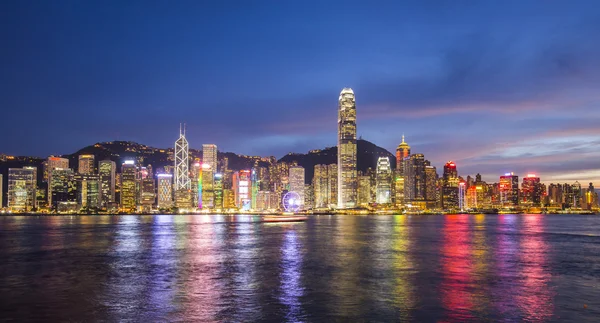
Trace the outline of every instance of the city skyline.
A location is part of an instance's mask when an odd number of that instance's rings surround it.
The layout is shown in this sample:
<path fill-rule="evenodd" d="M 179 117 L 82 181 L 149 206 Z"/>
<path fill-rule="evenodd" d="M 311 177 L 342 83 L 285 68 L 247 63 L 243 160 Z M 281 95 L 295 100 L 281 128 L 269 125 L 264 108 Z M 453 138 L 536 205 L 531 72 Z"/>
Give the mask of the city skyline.
<path fill-rule="evenodd" d="M 527 4 L 517 2 L 498 4 L 383 4 L 375 9 L 360 3 L 348 7 L 334 1 L 304 6 L 266 2 L 225 8 L 218 4 L 177 6 L 161 3 L 114 3 L 116 10 L 106 10 L 106 3 L 5 3 L 7 50 L 0 55 L 5 75 L 0 81 L 6 92 L 0 100 L 10 111 L 4 115 L 0 136 L 14 139 L 26 119 L 30 135 L 2 143 L 2 154 L 43 156 L 70 153 L 89 143 L 111 140 L 130 140 L 157 147 L 172 146 L 172 127 L 186 121 L 192 149 L 204 142 L 214 142 L 225 150 L 247 155 L 276 156 L 335 145 L 335 105 L 340 88 L 351 87 L 356 93 L 358 135 L 394 153 L 403 132 L 414 153 L 422 153 L 439 169 L 448 159 L 457 162 L 460 174 L 481 174 L 489 180 L 507 172 L 540 174 L 543 182 L 600 182 L 597 103 L 600 66 L 600 47 L 593 37 L 600 31 L 594 2 Z M 135 9 L 137 25 L 125 19 Z M 220 19 L 198 19 L 198 14 L 213 16 Z M 339 24 L 348 17 L 354 24 Z M 310 20 L 310 29 L 299 28 Z"/>

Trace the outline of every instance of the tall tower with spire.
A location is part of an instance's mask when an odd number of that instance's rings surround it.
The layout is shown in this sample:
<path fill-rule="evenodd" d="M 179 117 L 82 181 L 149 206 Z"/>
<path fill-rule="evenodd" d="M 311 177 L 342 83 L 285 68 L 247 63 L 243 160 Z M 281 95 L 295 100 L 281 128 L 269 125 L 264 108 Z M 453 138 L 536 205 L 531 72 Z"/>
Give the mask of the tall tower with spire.
<path fill-rule="evenodd" d="M 408 157 L 410 156 L 410 151 L 411 147 L 405 142 L 405 137 L 403 133 L 402 137 L 402 141 L 398 146 L 396 150 L 396 171 L 397 169 L 399 175 L 402 176 L 404 175 L 403 166 L 403 160 Z"/>
<path fill-rule="evenodd" d="M 175 145 L 175 179 L 174 184 L 176 199 L 176 206 L 180 208 L 191 207 L 191 183 L 189 175 L 189 147 L 188 142 L 185 136 L 185 124 L 180 125 L 180 134 L 179 139 L 176 140 Z"/>
<path fill-rule="evenodd" d="M 354 208 L 357 204 L 357 162 L 356 121 L 356 108 L 354 91 L 350 88 L 344 88 L 339 95 L 338 108 L 338 208 L 342 209 L 347 208 Z"/>

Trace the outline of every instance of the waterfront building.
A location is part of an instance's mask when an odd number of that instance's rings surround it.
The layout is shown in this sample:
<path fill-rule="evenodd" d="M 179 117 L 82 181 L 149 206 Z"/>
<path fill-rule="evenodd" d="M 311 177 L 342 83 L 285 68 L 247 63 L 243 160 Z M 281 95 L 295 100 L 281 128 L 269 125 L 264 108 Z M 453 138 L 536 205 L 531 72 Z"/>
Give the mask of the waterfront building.
<path fill-rule="evenodd" d="M 338 208 L 343 209 L 356 207 L 357 197 L 357 153 L 356 134 L 357 130 L 356 125 L 356 108 L 354 92 L 349 88 L 344 88 L 340 94 L 338 104 L 338 194 Z"/>
<path fill-rule="evenodd" d="M 11 212 L 30 212 L 35 209 L 36 175 L 35 168 L 31 167 L 25 167 L 21 168 L 8 168 L 8 201 L 7 206 Z"/>
<path fill-rule="evenodd" d="M 582 206 L 583 193 L 581 185 L 577 180 L 572 186 L 572 196 L 573 194 L 572 201 L 572 208 L 580 209 Z"/>
<path fill-rule="evenodd" d="M 79 155 L 78 160 L 78 173 L 81 174 L 94 174 L 95 172 L 95 156 L 91 154 L 85 154 L 83 155 Z"/>
<path fill-rule="evenodd" d="M 269 191 L 258 191 L 257 193 L 256 204 L 257 202 L 256 209 L 258 211 L 265 211 L 276 208 L 277 207 L 272 207 L 271 202 L 271 196 L 273 193 Z"/>
<path fill-rule="evenodd" d="M 116 165 L 114 161 L 108 160 L 103 160 L 99 162 L 98 173 L 100 178 L 102 199 L 101 206 L 104 209 L 106 209 L 114 203 L 116 202 L 115 195 L 116 169 Z"/>
<path fill-rule="evenodd" d="M 173 176 L 170 174 L 157 174 L 158 188 L 158 196 L 157 207 L 160 209 L 171 209 L 173 206 L 173 183 L 172 185 Z"/>
<path fill-rule="evenodd" d="M 501 205 L 505 207 L 514 207 L 519 205 L 519 185 L 518 176 L 511 172 L 512 173 L 507 173 L 503 176 L 500 176 L 499 188 L 500 200 Z"/>
<path fill-rule="evenodd" d="M 224 208 L 224 206 L 223 201 L 224 203 L 223 194 L 223 176 L 221 173 L 217 173 L 215 174 L 214 175 L 214 208 L 219 210 Z"/>
<path fill-rule="evenodd" d="M 371 197 L 371 176 L 367 175 L 363 175 L 360 171 L 358 177 L 358 205 L 362 207 L 366 207 L 372 202 Z"/>
<path fill-rule="evenodd" d="M 456 164 L 450 161 L 445 164 L 444 169 L 443 177 L 442 196 L 442 208 L 448 210 L 455 209 L 459 208 L 459 179 Z"/>
<path fill-rule="evenodd" d="M 3 174 L 0 174 L 0 209 L 2 209 L 4 205 L 3 202 L 4 198 L 3 187 Z"/>
<path fill-rule="evenodd" d="M 376 177 L 376 204 L 390 204 L 392 201 L 392 172 L 390 162 L 388 157 L 379 157 L 377 162 Z"/>
<path fill-rule="evenodd" d="M 250 210 L 251 206 L 251 192 L 250 188 L 251 182 L 251 170 L 241 170 L 234 173 L 234 177 L 233 181 L 235 198 L 235 205 L 238 209 L 246 211 Z"/>
<path fill-rule="evenodd" d="M 314 192 L 315 208 L 325 208 L 329 207 L 329 183 L 328 165 L 319 164 L 314 166 L 313 187 Z M 337 169 L 336 171 L 336 177 L 337 175 Z"/>
<path fill-rule="evenodd" d="M 100 176 L 92 173 L 85 173 L 83 174 L 79 173 L 74 175 L 75 187 L 77 198 L 77 205 L 79 209 L 92 210 L 96 210 L 101 207 L 102 197 L 102 192 L 100 180 Z"/>
<path fill-rule="evenodd" d="M 314 207 L 314 202 L 315 204 L 314 197 L 314 192 L 312 184 L 305 184 L 304 187 L 304 208 L 307 210 L 312 210 Z"/>
<path fill-rule="evenodd" d="M 521 189 L 521 197 L 523 205 L 526 206 L 541 207 L 542 198 L 544 193 L 543 187 L 540 181 L 540 178 L 533 174 L 529 174 L 523 178 Z"/>
<path fill-rule="evenodd" d="M 199 187 L 201 196 L 200 203 L 199 207 L 203 209 L 213 209 L 215 206 L 214 198 L 215 200 L 214 191 L 214 174 L 213 170 L 209 164 L 203 163 L 201 169 L 200 183 Z"/>
<path fill-rule="evenodd" d="M 139 199 L 140 203 L 140 208 L 142 212 L 147 212 L 151 211 L 154 205 L 156 200 L 155 181 L 153 175 L 150 171 L 148 175 L 141 179 L 140 184 L 140 194 Z"/>
<path fill-rule="evenodd" d="M 289 191 L 295 192 L 299 195 L 299 199 L 298 203 L 301 210 L 304 206 L 305 194 L 305 169 L 300 166 L 290 166 L 289 169 Z"/>
<path fill-rule="evenodd" d="M 427 179 L 425 171 L 426 166 L 430 166 L 430 162 L 425 159 L 423 154 L 414 154 L 404 160 L 404 197 L 405 203 L 415 207 L 426 208 L 427 201 L 426 188 Z"/>
<path fill-rule="evenodd" d="M 438 199 L 438 190 L 437 186 L 438 178 L 436 167 L 429 165 L 429 161 L 426 161 L 424 170 L 425 174 L 425 194 L 426 208 L 431 209 L 436 208 Z"/>
<path fill-rule="evenodd" d="M 49 183 L 49 190 L 53 193 L 50 199 L 53 203 L 49 205 L 53 211 L 65 211 L 65 209 L 76 209 L 77 205 L 77 193 L 73 170 L 69 168 L 58 168 L 54 167 L 49 175 L 50 182 Z"/>
<path fill-rule="evenodd" d="M 202 187 L 201 189 L 202 183 L 202 165 L 199 159 L 195 159 L 195 162 L 191 164 L 190 171 L 190 182 L 191 192 L 192 204 L 194 208 L 202 208 Z"/>
<path fill-rule="evenodd" d="M 49 156 L 45 162 L 44 164 L 43 175 L 43 181 L 46 182 L 50 182 L 50 181 L 49 177 L 53 169 L 58 168 L 66 169 L 69 168 L 69 160 L 65 158 L 57 157 L 53 156 Z M 50 196 L 50 193 L 47 194 Z"/>
<path fill-rule="evenodd" d="M 133 160 L 128 160 L 123 163 L 121 170 L 121 180 L 120 203 L 120 207 L 122 211 L 127 212 L 135 212 L 137 208 L 137 198 L 138 174 L 138 169 Z"/>
<path fill-rule="evenodd" d="M 328 206 L 331 208 L 335 208 L 338 204 L 338 168 L 337 164 L 329 164 L 328 167 Z"/>
<path fill-rule="evenodd" d="M 189 170 L 189 147 L 188 142 L 185 136 L 185 127 L 180 127 L 180 137 L 176 140 L 174 153 L 175 161 L 174 165 L 175 167 L 174 189 L 175 193 L 175 204 L 177 208 L 189 208 L 192 206 L 191 185 Z"/>
<path fill-rule="evenodd" d="M 202 159 L 202 164 L 206 164 L 210 166 L 210 169 L 214 172 L 212 173 L 216 173 L 218 169 L 217 146 L 214 144 L 203 144 L 202 147 L 203 152 Z"/>

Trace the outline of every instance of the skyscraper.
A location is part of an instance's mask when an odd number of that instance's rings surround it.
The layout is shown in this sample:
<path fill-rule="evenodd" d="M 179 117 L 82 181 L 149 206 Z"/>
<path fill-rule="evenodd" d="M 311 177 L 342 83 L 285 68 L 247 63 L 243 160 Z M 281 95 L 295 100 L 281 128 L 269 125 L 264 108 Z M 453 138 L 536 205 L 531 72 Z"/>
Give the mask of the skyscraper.
<path fill-rule="evenodd" d="M 403 167 L 404 169 L 404 199 L 406 203 L 410 203 L 414 206 L 419 206 L 425 209 L 427 200 L 426 191 L 426 171 L 425 173 L 426 166 L 430 166 L 430 162 L 425 159 L 423 154 L 412 154 L 409 158 L 405 158 Z"/>
<path fill-rule="evenodd" d="M 300 208 L 302 208 L 305 201 L 305 169 L 300 166 L 290 166 L 289 169 L 289 191 L 296 192 L 299 196 L 299 200 Z"/>
<path fill-rule="evenodd" d="M 68 168 L 60 168 L 53 168 L 49 177 L 50 180 L 49 185 L 49 191 L 53 193 L 50 199 L 53 203 L 49 205 L 53 211 L 58 211 L 65 208 L 61 208 L 61 204 L 72 204 L 76 207 L 76 201 L 77 197 L 76 190 L 76 184 L 74 178 L 74 173 L 72 169 Z"/>
<path fill-rule="evenodd" d="M 95 173 L 94 166 L 95 156 L 90 154 L 87 154 L 83 155 L 79 155 L 78 162 L 78 173 L 81 174 L 93 174 Z"/>
<path fill-rule="evenodd" d="M 223 208 L 223 204 L 224 200 L 223 195 L 223 176 L 221 173 L 218 173 L 214 174 L 214 208 L 219 210 Z"/>
<path fill-rule="evenodd" d="M 125 212 L 132 212 L 136 211 L 137 205 L 137 197 L 138 173 L 137 167 L 132 159 L 124 162 L 122 166 L 121 185 L 121 190 L 120 194 L 121 202 L 121 209 Z"/>
<path fill-rule="evenodd" d="M 542 186 L 539 178 L 534 174 L 528 174 L 523 180 L 521 188 L 522 193 L 521 195 L 523 204 L 527 206 L 532 206 L 537 207 L 541 206 L 541 204 L 543 193 Z"/>
<path fill-rule="evenodd" d="M 206 209 L 210 209 L 214 208 L 215 203 L 214 202 L 214 172 L 209 164 L 203 163 L 201 170 L 201 180 L 200 184 L 201 196 L 201 203 L 200 208 Z"/>
<path fill-rule="evenodd" d="M 328 165 L 319 164 L 314 166 L 313 186 L 314 194 L 315 208 L 325 208 L 329 207 L 329 197 L 328 199 L 329 191 L 329 187 L 328 180 L 329 182 L 328 170 Z M 337 175 L 337 168 L 336 170 L 336 177 Z"/>
<path fill-rule="evenodd" d="M 376 177 L 376 203 L 381 204 L 387 204 L 391 203 L 392 173 L 390 162 L 388 157 L 379 157 L 377 162 Z"/>
<path fill-rule="evenodd" d="M 56 157 L 52 156 L 49 156 L 46 161 L 44 165 L 44 173 L 43 177 L 44 181 L 50 182 L 49 181 L 49 177 L 51 173 L 52 170 L 56 168 L 61 168 L 65 169 L 69 168 L 69 160 L 65 158 Z"/>
<path fill-rule="evenodd" d="M 338 208 L 342 209 L 356 207 L 357 197 L 357 171 L 356 114 L 355 96 L 353 90 L 349 88 L 344 88 L 340 93 L 338 105 L 338 204 Z"/>
<path fill-rule="evenodd" d="M 404 159 L 409 157 L 410 155 L 410 146 L 405 142 L 405 138 L 403 134 L 402 136 L 402 141 L 398 146 L 396 150 L 396 168 L 399 172 L 399 176 L 403 176 L 403 163 Z"/>
<path fill-rule="evenodd" d="M 500 176 L 499 189 L 500 197 L 500 201 L 503 206 L 518 206 L 519 202 L 519 189 L 518 176 L 513 173 L 507 173 L 503 176 Z"/>
<path fill-rule="evenodd" d="M 191 184 L 189 176 L 189 149 L 188 142 L 185 136 L 185 127 L 180 128 L 180 137 L 175 143 L 175 181 L 174 185 L 175 195 L 175 203 L 177 208 L 187 208 L 191 207 Z"/>
<path fill-rule="evenodd" d="M 157 205 L 159 209 L 168 209 L 172 208 L 173 204 L 173 193 L 172 189 L 173 187 L 172 180 L 173 176 L 170 174 L 157 174 L 158 182 L 158 200 Z"/>
<path fill-rule="evenodd" d="M 101 185 L 102 195 L 102 202 L 101 204 L 102 208 L 108 208 L 112 203 L 116 202 L 115 197 L 116 168 L 115 162 L 110 160 L 103 160 L 99 162 L 99 167 L 98 167 Z"/>
<path fill-rule="evenodd" d="M 35 206 L 35 192 L 36 180 L 33 168 L 8 168 L 8 201 L 7 205 L 11 212 L 27 212 L 32 211 Z"/>
<path fill-rule="evenodd" d="M 202 144 L 203 154 L 202 162 L 203 164 L 207 164 L 209 165 L 211 170 L 215 173 L 217 172 L 218 163 L 217 160 L 217 146 L 214 144 Z"/>
<path fill-rule="evenodd" d="M 99 175 L 91 173 L 85 173 L 83 174 L 78 174 L 74 175 L 74 177 L 76 188 L 78 206 L 80 209 L 93 210 L 100 208 L 102 200 L 102 190 Z"/>
<path fill-rule="evenodd" d="M 459 181 L 457 169 L 455 162 L 450 161 L 445 164 L 444 169 L 443 177 L 442 196 L 442 207 L 445 209 L 455 209 L 459 208 Z"/>
<path fill-rule="evenodd" d="M 4 175 L 0 174 L 0 209 L 4 208 L 3 207 L 3 201 L 4 197 L 3 192 L 3 176 Z"/>

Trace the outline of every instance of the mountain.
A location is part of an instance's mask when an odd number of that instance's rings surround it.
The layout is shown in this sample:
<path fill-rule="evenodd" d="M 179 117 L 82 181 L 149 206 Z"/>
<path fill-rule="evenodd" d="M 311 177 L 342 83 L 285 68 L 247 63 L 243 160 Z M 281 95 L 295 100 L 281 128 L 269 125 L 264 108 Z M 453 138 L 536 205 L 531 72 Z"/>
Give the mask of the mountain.
<path fill-rule="evenodd" d="M 290 153 L 278 160 L 287 163 L 297 162 L 297 164 L 305 168 L 305 183 L 311 183 L 314 175 L 314 166 L 318 164 L 330 164 L 337 163 L 337 145 L 320 150 L 311 150 L 306 154 Z M 366 172 L 368 168 L 375 169 L 379 157 L 388 157 L 393 170 L 396 166 L 395 156 L 385 149 L 363 139 L 359 139 L 357 142 L 357 170 L 359 171 Z"/>

